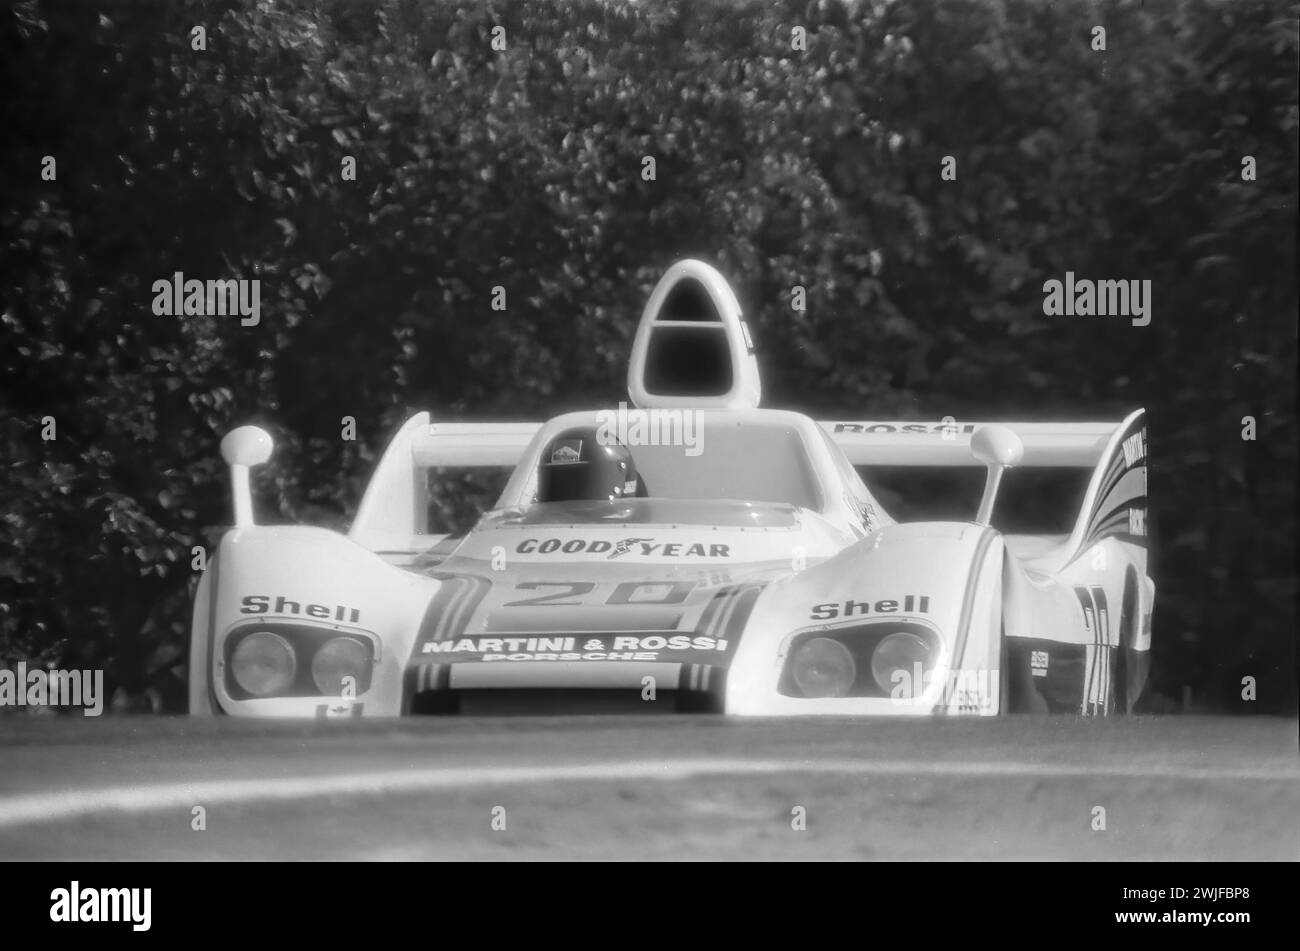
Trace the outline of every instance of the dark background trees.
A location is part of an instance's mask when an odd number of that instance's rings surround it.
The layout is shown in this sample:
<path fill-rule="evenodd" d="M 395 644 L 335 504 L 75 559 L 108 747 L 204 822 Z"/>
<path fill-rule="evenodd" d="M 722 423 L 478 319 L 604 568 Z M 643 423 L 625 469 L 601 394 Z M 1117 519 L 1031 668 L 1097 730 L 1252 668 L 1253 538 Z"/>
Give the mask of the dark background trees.
<path fill-rule="evenodd" d="M 760 344 L 768 404 L 877 418 L 1107 418 L 1142 404 L 1150 409 L 1158 589 L 1152 708 L 1168 708 L 1190 686 L 1195 708 L 1294 710 L 1297 51 L 1294 4 L 1256 0 L 1174 4 L 997 2 L 431 3 L 412 0 L 189 3 L 20 1 L 0 21 L 4 148 L 0 161 L 1 301 L 0 658 L 104 666 L 125 699 L 171 689 L 187 632 L 192 545 L 211 545 L 230 515 L 217 441 L 230 425 L 257 419 L 277 435 L 277 456 L 256 481 L 267 517 L 345 523 L 391 430 L 417 408 L 450 418 L 531 418 L 623 396 L 626 356 L 639 307 L 664 265 L 687 254 L 714 261 L 735 282 Z M 1042 283 L 1065 274 L 1153 281 L 1153 323 L 1043 317 Z M 261 279 L 263 320 L 154 317 L 150 284 L 173 274 Z M 1240 703 L 1240 677 L 1259 678 L 1259 702 Z M 358 440 L 339 439 L 341 417 L 356 417 Z M 508 310 L 490 309 L 492 286 L 507 288 Z M 807 311 L 790 309 L 793 285 L 807 288 Z M 943 156 L 957 159 L 957 181 L 939 178 Z M 57 180 L 40 179 L 43 156 L 57 159 Z M 343 157 L 356 158 L 357 181 L 341 180 Z M 656 158 L 656 181 L 641 179 L 643 156 Z M 1242 157 L 1254 157 L 1258 179 L 1242 181 Z M 489 46 L 495 25 L 505 26 L 506 51 Z M 192 27 L 206 28 L 206 51 L 192 49 Z M 1240 438 L 1246 415 L 1258 421 L 1255 441 Z M 792 49 L 792 28 L 807 30 L 807 50 Z M 1091 48 L 1096 25 L 1106 27 L 1106 51 Z M 45 416 L 56 419 L 57 439 L 41 440 Z"/>

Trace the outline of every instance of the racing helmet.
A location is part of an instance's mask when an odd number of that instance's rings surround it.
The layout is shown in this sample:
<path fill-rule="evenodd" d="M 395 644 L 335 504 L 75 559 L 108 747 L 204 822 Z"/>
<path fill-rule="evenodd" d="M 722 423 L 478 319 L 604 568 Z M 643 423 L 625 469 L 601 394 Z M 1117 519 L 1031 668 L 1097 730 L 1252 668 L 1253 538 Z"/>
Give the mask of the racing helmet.
<path fill-rule="evenodd" d="M 627 447 L 616 441 L 599 439 L 596 428 L 578 428 L 565 431 L 550 441 L 543 450 L 539 464 L 537 483 L 537 502 L 577 501 L 581 500 L 608 501 L 637 496 L 638 478 L 632 457 Z"/>

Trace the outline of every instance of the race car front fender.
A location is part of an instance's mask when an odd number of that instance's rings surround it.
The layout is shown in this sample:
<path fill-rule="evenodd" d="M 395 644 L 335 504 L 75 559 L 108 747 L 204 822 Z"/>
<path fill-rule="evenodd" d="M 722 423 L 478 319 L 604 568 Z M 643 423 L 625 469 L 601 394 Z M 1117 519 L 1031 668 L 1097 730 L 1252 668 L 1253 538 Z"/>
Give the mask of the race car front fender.
<path fill-rule="evenodd" d="M 320 528 L 256 526 L 231 530 L 222 539 L 196 591 L 190 654 L 190 710 L 196 714 L 224 713 L 247 716 L 339 716 L 394 715 L 401 712 L 404 669 L 423 614 L 441 583 L 393 567 L 375 554 L 339 534 Z M 226 641 L 234 634 L 255 626 L 273 630 L 287 625 L 328 637 L 333 633 L 351 635 L 370 645 L 375 659 L 367 688 L 353 696 L 302 695 L 262 698 L 241 697 L 231 686 L 226 669 Z"/>
<path fill-rule="evenodd" d="M 971 523 L 912 523 L 887 526 L 830 559 L 768 586 L 757 601 L 727 678 L 725 711 L 741 715 L 907 715 L 958 714 L 993 715 L 1001 711 L 1001 614 L 1003 545 L 1000 534 L 988 527 Z M 789 678 L 782 679 L 793 648 L 813 635 L 842 639 L 893 628 L 926 632 L 939 643 L 933 667 L 926 671 L 920 691 L 907 696 L 866 680 L 872 672 L 858 670 L 865 688 L 840 697 L 807 697 L 792 689 Z"/>

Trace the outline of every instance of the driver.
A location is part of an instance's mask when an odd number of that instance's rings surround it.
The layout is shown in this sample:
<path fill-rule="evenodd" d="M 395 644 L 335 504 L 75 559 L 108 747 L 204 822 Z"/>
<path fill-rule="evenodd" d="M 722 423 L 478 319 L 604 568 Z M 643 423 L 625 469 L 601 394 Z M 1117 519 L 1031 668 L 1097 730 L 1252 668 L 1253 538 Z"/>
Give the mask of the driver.
<path fill-rule="evenodd" d="M 630 451 L 619 442 L 600 442 L 595 428 L 579 428 L 565 431 L 556 437 L 544 448 L 539 465 L 537 487 L 537 502 L 553 502 L 587 500 L 596 501 L 611 501 L 636 496 L 638 492 L 638 477 Z"/>

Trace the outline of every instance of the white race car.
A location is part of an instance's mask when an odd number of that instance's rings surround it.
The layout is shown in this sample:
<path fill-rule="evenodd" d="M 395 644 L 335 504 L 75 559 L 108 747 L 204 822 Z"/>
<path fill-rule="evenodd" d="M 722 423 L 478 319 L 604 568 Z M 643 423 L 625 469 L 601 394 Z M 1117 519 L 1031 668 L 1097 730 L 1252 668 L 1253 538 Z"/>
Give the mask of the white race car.
<path fill-rule="evenodd" d="M 516 424 L 439 423 L 417 414 L 392 438 L 346 534 L 304 526 L 272 527 L 255 524 L 248 470 L 270 458 L 271 439 L 254 426 L 235 429 L 221 444 L 232 475 L 235 519 L 198 586 L 192 624 L 189 701 L 192 713 L 261 717 L 383 716 L 504 710 L 706 710 L 739 715 L 989 715 L 1027 711 L 1109 714 L 1131 710 L 1147 678 L 1154 585 L 1147 574 L 1145 429 L 1142 410 L 1110 424 L 818 421 L 794 412 L 759 408 L 760 381 L 750 337 L 732 289 L 713 267 L 687 259 L 670 267 L 642 314 L 629 364 L 629 405 Z M 970 521 L 894 521 L 873 495 L 856 466 L 966 466 L 988 469 L 983 499 Z M 991 524 L 1003 472 L 1013 466 L 1090 468 L 1091 478 L 1071 532 L 1060 535 L 1004 535 Z M 463 535 L 435 534 L 430 529 L 430 481 L 455 467 L 504 467 L 511 472 L 497 503 Z"/>

